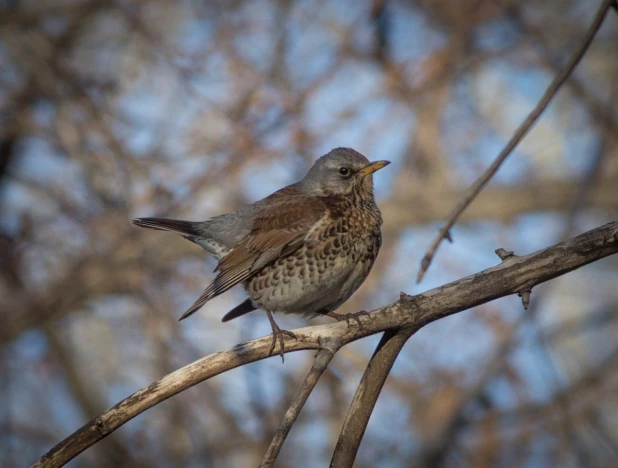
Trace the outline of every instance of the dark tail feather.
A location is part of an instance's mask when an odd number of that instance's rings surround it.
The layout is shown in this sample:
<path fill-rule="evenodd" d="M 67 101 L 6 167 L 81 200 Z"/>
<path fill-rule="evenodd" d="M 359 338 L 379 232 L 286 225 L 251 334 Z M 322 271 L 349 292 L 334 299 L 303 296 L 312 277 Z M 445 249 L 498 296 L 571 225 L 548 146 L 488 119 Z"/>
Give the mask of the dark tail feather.
<path fill-rule="evenodd" d="M 222 322 L 226 322 L 256 310 L 256 307 L 254 307 L 250 299 L 248 299 L 243 302 L 230 311 L 222 318 Z M 206 303 L 209 298 L 203 294 L 178 320 L 181 321 L 195 313 L 198 310 Z"/>
<path fill-rule="evenodd" d="M 230 311 L 222 318 L 222 322 L 226 322 L 246 314 L 257 309 L 252 303 L 250 299 L 248 299 L 243 302 Z"/>
<path fill-rule="evenodd" d="M 171 219 L 157 218 L 137 218 L 132 221 L 135 226 L 151 229 L 174 232 L 184 236 L 195 237 L 200 237 L 204 235 L 199 229 L 200 223 L 198 222 L 194 222 Z"/>

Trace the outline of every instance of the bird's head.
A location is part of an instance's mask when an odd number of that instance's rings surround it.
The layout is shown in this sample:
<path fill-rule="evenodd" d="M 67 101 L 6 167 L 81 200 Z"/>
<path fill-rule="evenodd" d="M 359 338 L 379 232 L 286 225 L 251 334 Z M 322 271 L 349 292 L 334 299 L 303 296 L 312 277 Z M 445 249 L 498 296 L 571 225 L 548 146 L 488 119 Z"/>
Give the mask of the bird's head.
<path fill-rule="evenodd" d="M 372 193 L 373 189 L 372 174 L 390 163 L 389 161 L 379 161 L 371 162 L 364 156 L 351 148 L 336 148 L 317 160 L 300 183 L 301 190 L 307 194 L 321 196 L 334 194 L 343 195 L 350 193 L 355 190 Z"/>

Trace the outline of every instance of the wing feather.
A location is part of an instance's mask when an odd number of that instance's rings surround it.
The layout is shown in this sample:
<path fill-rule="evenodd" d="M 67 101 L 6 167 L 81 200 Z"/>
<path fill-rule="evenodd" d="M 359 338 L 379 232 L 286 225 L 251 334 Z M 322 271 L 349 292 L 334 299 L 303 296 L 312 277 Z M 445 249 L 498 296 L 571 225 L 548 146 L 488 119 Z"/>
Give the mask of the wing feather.
<path fill-rule="evenodd" d="M 328 211 L 326 206 L 319 198 L 303 196 L 297 196 L 284 199 L 270 205 L 257 214 L 253 222 L 252 230 L 225 256 L 221 260 L 215 269 L 218 273 L 216 277 L 208 286 L 200 297 L 182 316 L 181 320 L 192 314 L 200 308 L 209 300 L 248 279 L 267 265 L 281 257 L 289 255 L 302 246 L 307 236 L 318 221 L 324 217 Z"/>

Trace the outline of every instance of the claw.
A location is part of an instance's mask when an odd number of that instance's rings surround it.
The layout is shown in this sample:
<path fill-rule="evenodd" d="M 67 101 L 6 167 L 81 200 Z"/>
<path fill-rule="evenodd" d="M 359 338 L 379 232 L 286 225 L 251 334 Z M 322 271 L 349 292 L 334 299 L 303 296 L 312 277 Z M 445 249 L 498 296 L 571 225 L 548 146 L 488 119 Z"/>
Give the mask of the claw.
<path fill-rule="evenodd" d="M 345 320 L 348 327 L 350 327 L 351 320 L 355 320 L 357 324 L 360 331 L 364 330 L 364 326 L 361 321 L 359 317 L 369 315 L 370 313 L 366 311 L 362 310 L 354 313 L 342 314 L 337 314 L 333 312 L 326 313 L 330 317 L 336 319 L 334 320 L 340 321 Z"/>
<path fill-rule="evenodd" d="M 280 347 L 279 354 L 281 357 L 283 364 L 284 362 L 284 355 L 285 349 L 284 340 L 283 336 L 286 335 L 296 340 L 297 336 L 293 332 L 286 330 L 281 330 L 279 326 L 276 323 L 273 317 L 271 312 L 265 311 L 268 317 L 271 324 L 272 332 L 273 332 L 272 343 L 269 351 L 269 355 L 272 356 L 277 342 L 278 340 Z"/>

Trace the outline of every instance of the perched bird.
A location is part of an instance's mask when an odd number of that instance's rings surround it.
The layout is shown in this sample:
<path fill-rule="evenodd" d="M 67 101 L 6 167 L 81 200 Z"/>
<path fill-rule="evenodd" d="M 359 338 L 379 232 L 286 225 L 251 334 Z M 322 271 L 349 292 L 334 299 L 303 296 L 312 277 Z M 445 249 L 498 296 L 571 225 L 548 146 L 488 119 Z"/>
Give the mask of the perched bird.
<path fill-rule="evenodd" d="M 273 330 L 272 354 L 278 339 L 282 358 L 284 350 L 283 334 L 295 335 L 278 327 L 272 316 L 274 312 L 298 314 L 308 317 L 324 314 L 339 319 L 346 319 L 355 314 L 340 315 L 332 313 L 358 289 L 370 272 L 381 245 L 381 215 L 374 199 L 372 173 L 388 165 L 388 161 L 371 162 L 364 156 L 350 148 L 336 148 L 318 159 L 301 181 L 283 188 L 263 199 L 234 211 L 199 222 L 157 218 L 139 218 L 132 221 L 136 226 L 174 232 L 199 245 L 220 260 L 215 270 L 217 275 L 191 307 L 181 316 L 181 320 L 193 314 L 208 301 L 242 282 L 250 297 L 226 314 L 222 320 L 228 321 L 257 309 L 265 310 Z"/>

